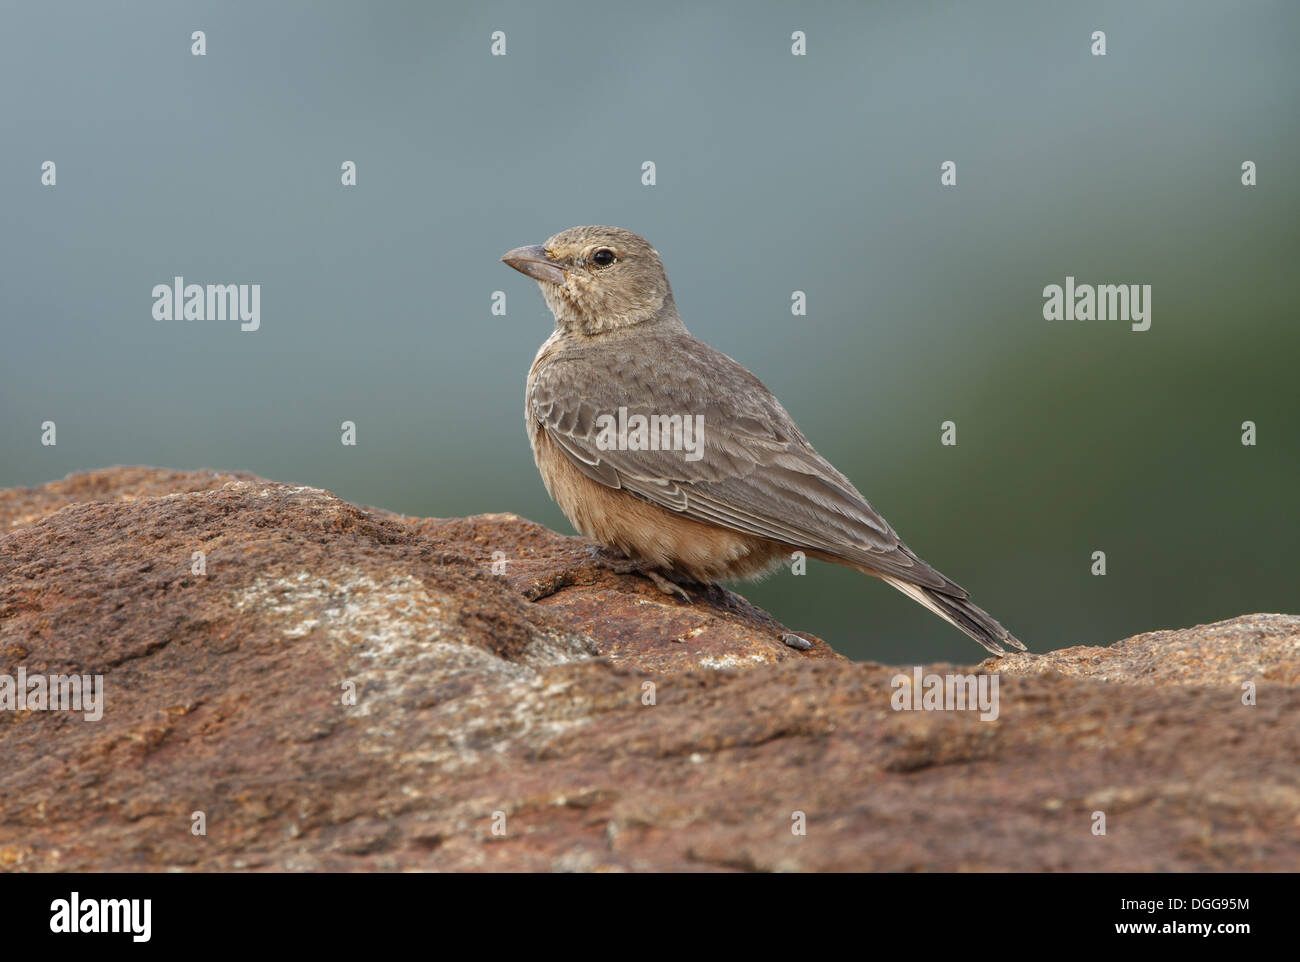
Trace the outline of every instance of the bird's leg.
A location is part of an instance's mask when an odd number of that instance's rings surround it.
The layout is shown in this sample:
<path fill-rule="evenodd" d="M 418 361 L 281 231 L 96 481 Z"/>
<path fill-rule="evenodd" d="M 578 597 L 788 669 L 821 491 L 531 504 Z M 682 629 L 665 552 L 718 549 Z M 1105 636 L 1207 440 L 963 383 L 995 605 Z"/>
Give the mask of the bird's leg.
<path fill-rule="evenodd" d="M 601 546 L 595 546 L 591 551 L 592 562 L 617 574 L 639 574 L 647 578 L 664 594 L 674 595 L 689 603 L 692 599 L 687 591 L 679 584 L 662 574 L 655 565 L 631 559 L 613 552 Z"/>

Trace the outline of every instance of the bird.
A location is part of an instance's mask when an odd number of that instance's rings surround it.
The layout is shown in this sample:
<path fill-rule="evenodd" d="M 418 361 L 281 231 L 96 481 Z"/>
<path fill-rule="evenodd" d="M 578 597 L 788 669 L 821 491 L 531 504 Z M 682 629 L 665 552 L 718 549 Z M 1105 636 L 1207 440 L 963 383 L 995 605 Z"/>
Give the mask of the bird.
<path fill-rule="evenodd" d="M 1026 647 L 969 598 L 967 591 L 919 558 L 849 480 L 816 451 L 772 392 L 744 366 L 690 334 L 679 314 L 661 257 L 646 239 L 624 228 L 582 225 L 561 231 L 541 244 L 510 249 L 500 260 L 536 281 L 557 325 L 535 356 L 526 380 L 525 417 L 534 458 L 547 491 L 577 531 L 596 542 L 608 561 L 622 560 L 666 590 L 679 590 L 682 582 L 705 585 L 764 576 L 798 552 L 879 578 L 964 632 L 995 656 Z M 812 644 L 798 635 L 785 635 L 786 644 L 805 650 Z"/>

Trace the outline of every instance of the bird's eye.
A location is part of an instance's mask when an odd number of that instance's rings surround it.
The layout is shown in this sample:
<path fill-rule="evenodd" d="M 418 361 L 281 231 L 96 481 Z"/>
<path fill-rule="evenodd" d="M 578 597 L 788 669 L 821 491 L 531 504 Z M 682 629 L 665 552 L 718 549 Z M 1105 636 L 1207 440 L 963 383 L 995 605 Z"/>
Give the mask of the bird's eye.
<path fill-rule="evenodd" d="M 595 251 L 591 257 L 592 262 L 599 266 L 607 266 L 613 263 L 616 259 L 613 251 L 606 248 L 602 248 Z"/>

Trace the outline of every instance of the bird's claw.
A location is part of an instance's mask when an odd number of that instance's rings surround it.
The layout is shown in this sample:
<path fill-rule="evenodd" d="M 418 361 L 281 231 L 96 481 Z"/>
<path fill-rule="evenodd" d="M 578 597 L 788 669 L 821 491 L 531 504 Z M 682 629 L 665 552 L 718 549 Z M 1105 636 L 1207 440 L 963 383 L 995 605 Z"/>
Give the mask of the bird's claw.
<path fill-rule="evenodd" d="M 673 582 L 650 567 L 639 572 L 652 582 L 659 590 L 665 594 L 678 596 L 684 601 L 688 603 L 692 600 L 690 594 L 680 585 Z"/>

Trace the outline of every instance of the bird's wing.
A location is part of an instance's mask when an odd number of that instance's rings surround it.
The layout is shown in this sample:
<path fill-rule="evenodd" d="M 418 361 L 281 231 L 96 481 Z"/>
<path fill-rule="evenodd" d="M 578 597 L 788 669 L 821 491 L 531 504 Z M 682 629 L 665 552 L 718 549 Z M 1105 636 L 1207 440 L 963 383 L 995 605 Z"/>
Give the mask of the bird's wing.
<path fill-rule="evenodd" d="M 584 475 L 610 488 L 620 489 L 686 517 L 838 558 L 894 578 L 965 597 L 964 591 L 915 556 L 847 479 L 816 453 L 775 397 L 744 367 L 685 333 L 639 336 L 634 351 L 580 348 L 558 353 L 535 368 L 529 382 L 528 413 Z M 702 443 L 694 450 L 633 450 L 635 430 L 627 433 L 629 445 L 619 443 L 606 416 L 617 423 L 622 408 L 634 428 L 636 415 L 680 416 L 702 424 Z"/>

